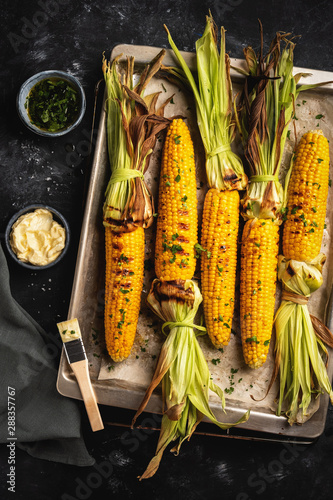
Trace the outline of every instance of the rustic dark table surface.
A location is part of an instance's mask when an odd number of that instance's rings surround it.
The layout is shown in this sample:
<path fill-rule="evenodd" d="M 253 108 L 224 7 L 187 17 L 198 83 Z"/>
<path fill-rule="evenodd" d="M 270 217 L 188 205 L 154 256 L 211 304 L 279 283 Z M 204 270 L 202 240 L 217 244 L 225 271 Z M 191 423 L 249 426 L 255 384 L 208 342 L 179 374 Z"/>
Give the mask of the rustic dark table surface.
<path fill-rule="evenodd" d="M 101 59 L 103 51 L 109 54 L 113 46 L 119 43 L 168 47 L 163 22 L 171 29 L 178 46 L 182 50 L 193 51 L 195 42 L 203 31 L 205 16 L 210 9 L 218 25 L 223 24 L 227 30 L 227 47 L 233 57 L 242 57 L 242 48 L 249 44 L 258 49 L 258 17 L 263 21 L 265 40 L 269 42 L 277 30 L 298 34 L 294 65 L 333 71 L 333 3 L 328 1 L 246 0 L 26 0 L 2 0 L 0 21 L 1 32 L 0 71 L 1 78 L 0 163 L 0 232 L 2 236 L 9 218 L 21 207 L 36 202 L 48 204 L 61 211 L 69 222 L 73 236 L 69 252 L 60 265 L 43 272 L 33 273 L 22 269 L 9 259 L 12 292 L 17 301 L 34 317 L 47 332 L 54 333 L 56 322 L 67 316 L 80 232 L 85 189 L 90 165 L 88 151 L 94 99 L 94 86 L 101 77 Z M 141 483 L 137 478 L 154 453 L 158 436 L 157 432 L 133 431 L 120 425 L 107 425 L 103 431 L 93 435 L 83 410 L 83 430 L 88 449 L 98 464 L 106 461 L 110 466 L 106 474 L 96 474 L 96 467 L 80 468 L 31 458 L 25 452 L 17 450 L 17 480 L 16 493 L 9 493 L 6 486 L 7 452 L 5 445 L 0 445 L 0 498 L 8 498 L 45 500 L 52 499 L 118 499 L 143 498 L 161 500 L 168 499 L 252 499 L 331 498 L 333 483 L 333 410 L 330 404 L 324 433 L 310 446 L 196 435 L 184 445 L 178 458 L 166 451 L 157 476 Z M 15 106 L 16 95 L 22 82 L 36 72 L 53 68 L 68 71 L 80 79 L 87 95 L 87 110 L 81 125 L 73 132 L 58 139 L 46 139 L 30 133 L 19 120 Z M 131 412 L 115 408 L 101 407 L 104 421 L 127 425 L 133 416 Z"/>

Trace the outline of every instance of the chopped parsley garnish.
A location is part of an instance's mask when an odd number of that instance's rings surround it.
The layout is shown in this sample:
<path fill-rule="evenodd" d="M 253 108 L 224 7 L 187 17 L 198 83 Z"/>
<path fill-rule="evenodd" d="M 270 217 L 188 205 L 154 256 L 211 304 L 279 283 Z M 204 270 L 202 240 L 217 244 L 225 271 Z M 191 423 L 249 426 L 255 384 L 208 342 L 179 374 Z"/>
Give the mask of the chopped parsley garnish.
<path fill-rule="evenodd" d="M 127 263 L 129 262 L 128 257 L 127 257 L 122 253 L 119 258 L 119 261 L 125 261 Z"/>
<path fill-rule="evenodd" d="M 257 341 L 257 337 L 256 336 L 252 336 L 254 337 L 251 337 L 247 339 L 246 340 L 247 343 L 252 342 L 256 342 L 254 343 L 259 344 L 259 341 Z"/>

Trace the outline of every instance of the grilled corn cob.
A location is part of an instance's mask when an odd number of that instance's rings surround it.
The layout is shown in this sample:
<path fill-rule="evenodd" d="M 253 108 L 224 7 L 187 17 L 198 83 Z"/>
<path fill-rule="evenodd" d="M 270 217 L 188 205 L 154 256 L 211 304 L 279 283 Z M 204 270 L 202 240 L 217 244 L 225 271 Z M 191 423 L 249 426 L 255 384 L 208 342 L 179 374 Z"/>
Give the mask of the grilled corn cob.
<path fill-rule="evenodd" d="M 273 321 L 276 285 L 278 251 L 279 235 L 278 236 L 279 226 L 269 219 L 265 220 L 254 219 L 246 222 L 244 229 L 241 248 L 241 276 L 240 291 L 241 295 L 240 310 L 243 353 L 246 364 L 252 368 L 259 368 L 266 360 L 269 348 Z"/>
<path fill-rule="evenodd" d="M 144 254 L 144 228 L 149 227 L 153 220 L 153 203 L 150 192 L 145 183 L 144 177 L 156 139 L 156 134 L 168 125 L 170 121 L 162 116 L 165 104 L 156 111 L 157 94 L 144 97 L 144 90 L 152 76 L 159 70 L 165 52 L 163 49 L 144 70 L 137 85 L 133 85 L 134 58 L 129 58 L 124 72 L 118 72 L 117 61 L 121 56 L 108 63 L 104 57 L 102 68 L 106 84 L 106 126 L 111 176 L 106 190 L 103 211 L 103 223 L 105 227 L 105 250 L 106 264 L 105 287 L 105 338 L 108 351 L 113 361 L 121 361 L 128 357 L 134 340 L 139 312 L 143 282 Z M 139 106 L 134 105 L 139 102 Z"/>
<path fill-rule="evenodd" d="M 291 167 L 291 174 L 287 189 L 288 205 L 283 234 L 283 247 L 285 256 L 279 256 L 278 276 L 282 284 L 282 300 L 275 319 L 276 336 L 275 355 L 275 373 L 279 372 L 280 384 L 280 391 L 277 409 L 277 414 L 286 413 L 289 424 L 305 422 L 315 410 L 308 411 L 314 398 L 324 391 L 330 395 L 333 402 L 333 393 L 329 377 L 326 370 L 325 359 L 328 355 L 326 345 L 333 347 L 333 335 L 320 321 L 309 314 L 307 302 L 310 297 L 323 283 L 322 269 L 326 259 L 325 255 L 320 252 L 326 209 L 329 175 L 329 154 L 328 141 L 320 130 L 307 132 L 302 138 L 297 148 Z"/>
<path fill-rule="evenodd" d="M 159 194 L 157 229 L 155 249 L 155 269 L 157 277 L 164 281 L 170 281 L 180 277 L 184 280 L 192 278 L 195 270 L 196 262 L 194 245 L 197 241 L 197 207 L 195 166 L 193 145 L 188 128 L 182 119 L 174 119 L 168 130 L 164 148 L 160 175 Z"/>
<path fill-rule="evenodd" d="M 144 230 L 141 226 L 130 232 L 114 233 L 110 227 L 105 227 L 106 265 L 105 314 L 105 337 L 107 349 L 112 359 L 117 362 L 127 358 L 133 345 L 140 307 L 140 302 L 143 283 L 144 255 Z"/>
<path fill-rule="evenodd" d="M 329 172 L 329 144 L 321 131 L 311 131 L 303 135 L 296 150 L 288 191 L 287 217 L 284 225 L 283 236 L 283 253 L 286 258 L 306 262 L 313 260 L 320 252 L 326 213 L 326 201 L 328 192 Z"/>
<path fill-rule="evenodd" d="M 264 39 L 262 26 L 260 22 L 261 49 L 258 56 L 250 46 L 244 49 L 248 72 L 238 110 L 237 123 L 251 174 L 247 191 L 241 202 L 243 219 L 256 221 L 250 232 L 247 226 L 242 246 L 243 260 L 241 272 L 241 287 L 242 291 L 240 299 L 244 359 L 253 367 L 259 367 L 265 361 L 268 348 L 269 341 L 272 329 L 275 302 L 273 298 L 275 291 L 277 259 L 278 225 L 281 224 L 285 201 L 284 191 L 279 181 L 279 172 L 288 131 L 288 125 L 291 121 L 295 102 L 300 92 L 316 86 L 297 86 L 301 73 L 293 74 L 293 61 L 295 44 L 284 32 L 277 32 L 265 57 L 263 43 Z M 266 312 L 265 320 L 260 314 L 258 327 L 253 318 L 257 313 L 260 297 L 256 297 L 258 282 L 265 280 L 260 287 L 269 293 L 269 300 L 261 302 Z M 256 242 L 256 237 L 252 237 L 252 229 L 257 232 L 259 227 L 262 236 L 266 235 L 266 242 L 268 249 L 258 248 L 251 242 Z M 249 264 L 256 261 L 259 249 L 261 257 L 255 269 Z M 265 322 L 265 333 L 259 333 L 261 320 Z M 249 255 L 248 250 L 255 253 Z M 245 262 L 245 254 L 249 262 Z M 248 244 L 250 249 L 245 250 Z M 251 337 L 257 340 L 250 341 Z M 267 271 L 264 265 L 268 265 Z M 253 287 L 247 290 L 247 286 Z"/>
<path fill-rule="evenodd" d="M 201 239 L 201 245 L 204 251 L 201 252 L 201 274 L 202 280 L 201 285 L 202 289 L 205 319 L 208 334 L 215 347 L 220 348 L 228 344 L 230 338 L 234 308 L 235 285 L 237 261 L 237 242 L 239 223 L 239 194 L 237 190 L 223 191 L 211 188 L 206 194 L 204 206 Z"/>

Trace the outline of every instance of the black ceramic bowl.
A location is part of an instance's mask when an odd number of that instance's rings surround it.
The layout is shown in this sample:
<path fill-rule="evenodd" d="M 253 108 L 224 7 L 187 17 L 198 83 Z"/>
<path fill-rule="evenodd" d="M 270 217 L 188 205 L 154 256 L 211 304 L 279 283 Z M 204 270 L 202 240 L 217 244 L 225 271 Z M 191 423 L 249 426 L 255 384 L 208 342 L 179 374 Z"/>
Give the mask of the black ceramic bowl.
<path fill-rule="evenodd" d="M 66 220 L 60 212 L 53 208 L 46 205 L 38 204 L 34 204 L 25 207 L 12 216 L 7 225 L 5 233 L 5 241 L 7 249 L 11 257 L 21 266 L 34 271 L 38 270 L 47 269 L 53 266 L 59 262 L 65 255 L 68 249 L 70 240 L 70 229 L 68 224 Z M 57 222 L 65 229 L 66 235 L 65 247 L 60 254 L 55 260 L 50 263 L 46 265 L 36 265 L 27 263 L 20 260 L 15 253 L 12 248 L 10 242 L 10 235 L 12 227 L 19 217 L 27 213 L 32 212 L 40 208 L 46 209 L 51 212 L 55 221 Z"/>

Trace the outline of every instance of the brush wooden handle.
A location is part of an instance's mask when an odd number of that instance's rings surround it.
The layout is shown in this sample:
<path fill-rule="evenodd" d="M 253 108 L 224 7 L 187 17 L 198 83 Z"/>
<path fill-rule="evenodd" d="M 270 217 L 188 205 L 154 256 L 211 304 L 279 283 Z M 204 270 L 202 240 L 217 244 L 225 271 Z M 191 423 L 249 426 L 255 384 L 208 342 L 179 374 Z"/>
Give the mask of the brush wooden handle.
<path fill-rule="evenodd" d="M 100 430 L 104 428 L 103 422 L 98 407 L 96 398 L 91 382 L 88 369 L 88 360 L 81 360 L 83 361 L 78 361 L 70 365 L 76 377 L 82 396 L 86 409 L 92 430 L 93 432 Z"/>

